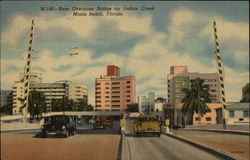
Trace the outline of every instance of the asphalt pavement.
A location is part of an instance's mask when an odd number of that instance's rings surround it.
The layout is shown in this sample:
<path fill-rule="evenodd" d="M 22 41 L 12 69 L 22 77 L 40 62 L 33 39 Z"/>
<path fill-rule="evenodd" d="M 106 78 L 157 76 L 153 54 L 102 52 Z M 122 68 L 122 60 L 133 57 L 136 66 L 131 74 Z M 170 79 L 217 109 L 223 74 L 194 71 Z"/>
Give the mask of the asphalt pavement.
<path fill-rule="evenodd" d="M 180 141 L 164 135 L 160 136 L 162 137 L 152 137 L 148 136 L 144 137 L 135 137 L 131 136 L 131 137 L 126 136 L 123 137 L 122 152 L 122 160 L 218 160 L 219 158 L 213 155 L 194 147 L 190 145 Z"/>

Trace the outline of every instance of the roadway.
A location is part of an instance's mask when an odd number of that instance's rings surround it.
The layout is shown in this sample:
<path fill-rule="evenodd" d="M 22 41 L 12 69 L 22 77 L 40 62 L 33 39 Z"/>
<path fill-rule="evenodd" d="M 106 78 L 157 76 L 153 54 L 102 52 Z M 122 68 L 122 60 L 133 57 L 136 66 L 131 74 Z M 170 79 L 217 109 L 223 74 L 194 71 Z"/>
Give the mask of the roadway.
<path fill-rule="evenodd" d="M 120 136 L 117 129 L 108 128 L 106 129 L 91 129 L 78 127 L 77 133 L 76 135 L 65 138 L 61 135 L 50 134 L 47 138 L 42 138 L 40 130 L 35 128 L 28 129 L 26 128 L 17 128 L 16 130 L 12 129 L 1 131 L 1 157 L 0 159 L 5 160 L 116 160 L 116 152 L 119 145 L 119 140 Z"/>
<path fill-rule="evenodd" d="M 162 137 L 152 137 L 148 136 L 144 137 L 137 137 L 129 136 L 123 137 L 122 152 L 122 160 L 205 160 L 216 160 L 220 159 L 218 158 L 213 155 L 201 150 L 194 147 L 190 145 L 180 141 L 172 138 L 165 135 L 160 136 Z"/>

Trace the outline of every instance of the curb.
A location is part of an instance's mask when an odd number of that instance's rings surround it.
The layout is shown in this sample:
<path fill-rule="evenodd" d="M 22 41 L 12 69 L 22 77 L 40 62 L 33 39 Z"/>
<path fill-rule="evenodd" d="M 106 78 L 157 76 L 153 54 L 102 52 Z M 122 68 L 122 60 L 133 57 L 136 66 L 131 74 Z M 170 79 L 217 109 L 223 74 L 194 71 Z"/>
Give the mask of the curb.
<path fill-rule="evenodd" d="M 240 131 L 226 130 L 222 130 L 208 129 L 194 129 L 190 128 L 189 130 L 189 128 L 185 128 L 184 131 L 200 131 L 215 132 L 220 133 L 233 134 L 244 135 L 248 135 L 249 137 L 250 133 L 250 132 L 244 131 Z"/>
<path fill-rule="evenodd" d="M 242 158 L 227 152 L 212 148 L 202 144 L 192 141 L 186 139 L 181 137 L 169 134 L 165 134 L 165 135 L 176 139 L 191 145 L 197 148 L 208 152 L 218 157 L 228 160 L 247 160 L 243 158 Z"/>
<path fill-rule="evenodd" d="M 122 148 L 123 138 L 123 134 L 121 134 L 120 137 L 117 151 L 116 156 L 116 160 L 121 160 L 122 158 Z"/>
<path fill-rule="evenodd" d="M 25 129 L 15 129 L 5 130 L 1 130 L 0 133 L 7 133 L 14 132 L 25 131 L 29 131 L 40 130 L 40 128 L 35 129 L 37 128 L 27 128 Z"/>

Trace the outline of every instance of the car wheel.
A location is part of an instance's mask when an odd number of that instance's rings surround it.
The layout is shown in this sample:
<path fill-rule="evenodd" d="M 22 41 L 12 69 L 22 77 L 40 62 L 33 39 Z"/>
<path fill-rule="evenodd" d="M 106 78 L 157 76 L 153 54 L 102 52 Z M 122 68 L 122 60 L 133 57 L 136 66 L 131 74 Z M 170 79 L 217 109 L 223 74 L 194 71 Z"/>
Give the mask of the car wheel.
<path fill-rule="evenodd" d="M 75 129 L 71 131 L 71 135 L 75 135 L 76 134 L 76 130 Z"/>
<path fill-rule="evenodd" d="M 70 131 L 65 130 L 67 131 L 66 132 L 64 136 L 65 136 L 66 139 L 69 135 L 70 137 Z"/>
<path fill-rule="evenodd" d="M 42 138 L 46 138 L 47 137 L 47 133 L 46 132 L 42 132 Z"/>

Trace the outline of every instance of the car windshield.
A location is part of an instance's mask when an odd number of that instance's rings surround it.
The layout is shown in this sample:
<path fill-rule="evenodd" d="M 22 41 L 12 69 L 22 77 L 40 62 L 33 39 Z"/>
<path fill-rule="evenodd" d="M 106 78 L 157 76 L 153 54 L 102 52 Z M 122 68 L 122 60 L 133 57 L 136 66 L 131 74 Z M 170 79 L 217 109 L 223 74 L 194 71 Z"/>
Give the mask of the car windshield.
<path fill-rule="evenodd" d="M 51 119 L 51 121 L 64 121 L 68 122 L 69 121 L 69 117 L 67 116 L 52 116 Z"/>

